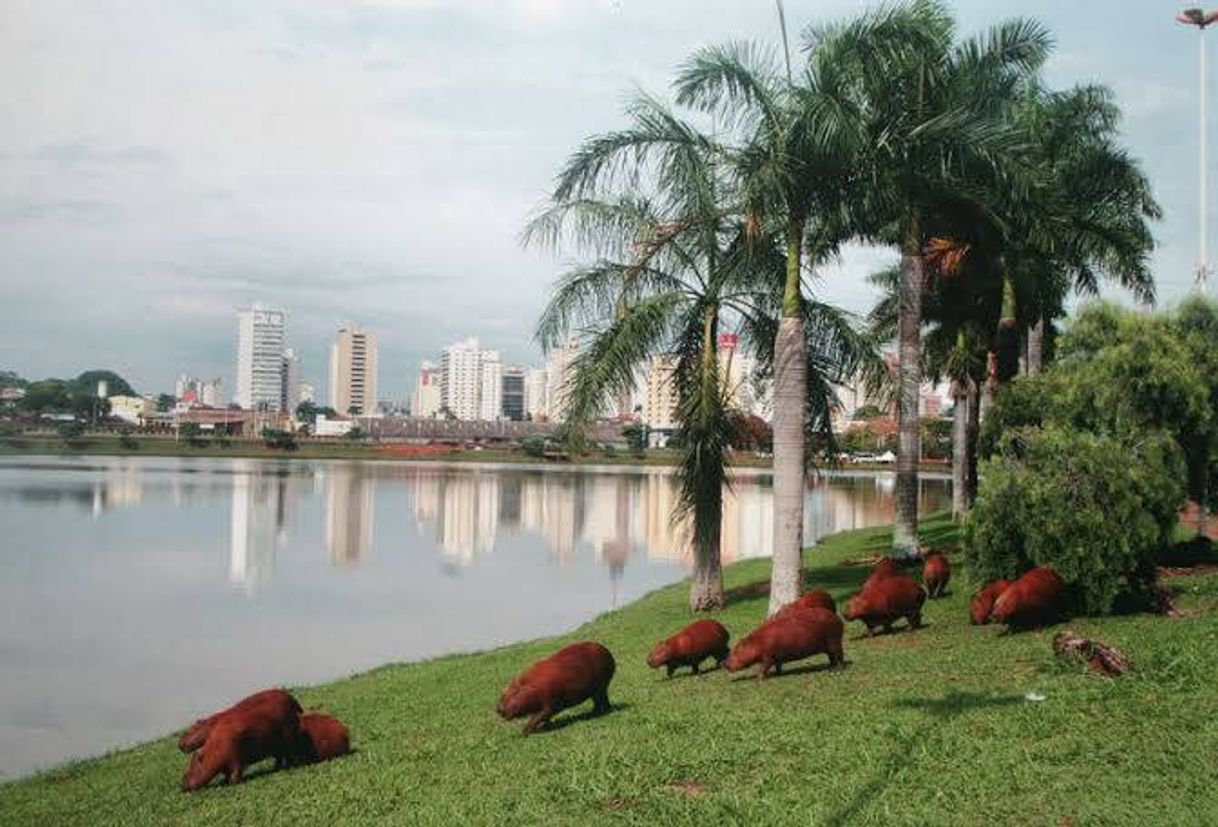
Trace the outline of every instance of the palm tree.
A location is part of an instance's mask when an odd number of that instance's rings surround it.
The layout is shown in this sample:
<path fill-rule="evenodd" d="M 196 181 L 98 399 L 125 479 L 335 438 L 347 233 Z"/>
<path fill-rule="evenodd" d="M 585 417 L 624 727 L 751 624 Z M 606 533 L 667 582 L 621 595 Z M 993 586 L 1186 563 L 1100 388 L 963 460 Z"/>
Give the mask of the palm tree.
<path fill-rule="evenodd" d="M 926 277 L 922 263 L 930 240 L 945 215 L 974 214 L 979 222 L 997 220 L 985 190 L 976 184 L 978 176 L 1019 173 L 1004 161 L 1019 149 L 1024 138 L 1008 116 L 1011 103 L 1023 79 L 1038 68 L 1049 52 L 1049 36 L 1039 24 L 1021 19 L 998 24 L 980 36 L 956 43 L 954 21 L 945 6 L 935 0 L 919 0 L 878 14 L 901 21 L 897 28 L 909 34 L 902 42 L 885 41 L 889 48 L 879 48 L 855 36 L 850 39 L 868 46 L 854 57 L 867 99 L 868 145 L 873 146 L 869 221 L 871 238 L 896 244 L 901 254 L 899 291 L 898 368 L 900 435 L 893 554 L 910 555 L 917 551 L 918 464 L 920 451 L 918 407 L 921 349 L 922 303 Z"/>
<path fill-rule="evenodd" d="M 786 29 L 779 5 L 785 59 L 781 68 L 773 51 L 755 44 L 737 43 L 701 49 L 684 65 L 675 83 L 678 101 L 715 117 L 732 129 L 737 141 L 728 149 L 749 227 L 764 227 L 778 237 L 785 254 L 778 323 L 773 329 L 772 360 L 773 382 L 774 525 L 770 613 L 798 597 L 802 589 L 803 502 L 806 465 L 805 433 L 809 409 L 824 408 L 823 375 L 809 376 L 809 338 L 820 334 L 808 329 L 805 320 L 828 308 L 809 309 L 804 293 L 805 263 L 821 261 L 854 233 L 849 210 L 851 188 L 858 181 L 863 148 L 862 113 L 851 82 L 850 65 L 840 59 L 841 44 L 820 41 L 815 33 L 809 40 L 809 60 L 795 74 L 786 44 Z"/>

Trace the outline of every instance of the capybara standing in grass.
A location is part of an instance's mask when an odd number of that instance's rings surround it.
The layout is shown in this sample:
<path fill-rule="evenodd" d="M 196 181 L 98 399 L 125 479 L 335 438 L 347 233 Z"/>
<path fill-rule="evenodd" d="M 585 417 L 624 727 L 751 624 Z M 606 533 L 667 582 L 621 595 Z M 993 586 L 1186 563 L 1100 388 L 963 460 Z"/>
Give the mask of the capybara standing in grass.
<path fill-rule="evenodd" d="M 775 616 L 780 615 L 785 612 L 803 609 L 820 608 L 836 613 L 836 604 L 834 598 L 826 591 L 822 589 L 814 589 L 804 593 L 794 601 L 782 607 Z"/>
<path fill-rule="evenodd" d="M 844 615 L 846 620 L 860 620 L 866 625 L 869 635 L 874 634 L 875 628 L 881 627 L 887 632 L 891 631 L 893 623 L 900 618 L 906 618 L 912 630 L 921 626 L 921 611 L 927 592 L 908 574 L 897 574 L 872 583 L 861 592 L 849 599 Z"/>
<path fill-rule="evenodd" d="M 554 714 L 589 699 L 593 700 L 595 712 L 602 713 L 610 710 L 607 689 L 617 667 L 612 654 L 601 644 L 594 642 L 581 642 L 565 647 L 553 655 L 537 662 L 510 683 L 502 694 L 496 710 L 505 721 L 532 714 L 524 729 L 524 734 L 530 734 L 546 724 Z"/>
<path fill-rule="evenodd" d="M 345 755 L 350 751 L 349 738 L 349 730 L 336 718 L 326 714 L 313 712 L 302 715 L 300 719 L 300 737 L 299 746 L 294 763 L 307 764 L 325 761 Z"/>
<path fill-rule="evenodd" d="M 782 664 L 822 653 L 828 654 L 830 666 L 836 667 L 844 664 L 842 641 L 844 626 L 842 620 L 833 612 L 820 608 L 812 608 L 792 611 L 770 619 L 748 635 L 734 648 L 724 664 L 726 671 L 734 672 L 758 664 L 758 679 L 764 679 L 770 670 L 781 673 Z"/>
<path fill-rule="evenodd" d="M 184 734 L 179 741 L 179 749 L 186 754 L 197 749 L 204 743 L 213 724 L 224 716 L 234 713 L 255 710 L 262 710 L 271 717 L 282 717 L 293 713 L 298 716 L 301 711 L 300 705 L 290 693 L 282 689 L 269 689 L 252 694 L 226 709 L 205 718 L 197 720 Z"/>
<path fill-rule="evenodd" d="M 951 566 L 946 556 L 939 552 L 930 552 L 924 557 L 923 576 L 923 583 L 928 593 L 928 597 L 934 599 L 943 595 L 951 577 Z"/>
<path fill-rule="evenodd" d="M 1040 566 L 1024 574 L 1008 587 L 994 602 L 990 618 L 1015 629 L 1027 628 L 1045 624 L 1054 620 L 1060 611 L 1064 584 L 1058 573 L 1048 566 Z"/>
<path fill-rule="evenodd" d="M 269 713 L 266 707 L 255 708 L 228 712 L 216 718 L 210 726 L 205 741 L 192 755 L 182 782 L 183 791 L 193 791 L 202 788 L 218 775 L 223 774 L 227 784 L 239 783 L 246 767 L 270 757 L 276 758 L 276 767 L 288 765 L 294 760 L 299 749 L 301 736 L 299 712 L 293 709 L 287 714 L 275 715 Z"/>
<path fill-rule="evenodd" d="M 692 668 L 694 674 L 698 674 L 700 662 L 711 657 L 721 665 L 728 655 L 729 632 L 721 623 L 708 619 L 701 619 L 693 622 L 672 636 L 656 644 L 647 658 L 648 666 L 654 669 L 665 665 L 670 679 L 676 669 L 687 666 Z"/>
<path fill-rule="evenodd" d="M 983 625 L 989 623 L 991 614 L 995 600 L 1011 585 L 1013 581 L 999 579 L 986 584 L 972 599 L 970 606 L 970 620 L 973 625 Z"/>

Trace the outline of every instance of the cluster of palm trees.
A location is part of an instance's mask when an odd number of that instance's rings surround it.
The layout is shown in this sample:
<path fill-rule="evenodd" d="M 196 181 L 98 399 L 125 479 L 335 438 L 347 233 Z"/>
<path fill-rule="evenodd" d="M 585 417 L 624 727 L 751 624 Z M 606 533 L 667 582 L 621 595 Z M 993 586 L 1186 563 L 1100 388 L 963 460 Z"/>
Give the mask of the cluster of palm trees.
<path fill-rule="evenodd" d="M 948 377 L 956 400 L 953 461 L 960 512 L 966 511 L 977 421 L 987 396 L 1018 371 L 1024 341 L 1026 370 L 1039 369 L 1045 331 L 1073 290 L 1094 291 L 1100 277 L 1113 277 L 1148 302 L 1154 295 L 1146 260 L 1153 243 L 1146 222 L 1159 214 L 1144 175 L 1116 141 L 1118 111 L 1106 89 L 1092 86 L 1057 92 L 1046 89 L 1038 73 L 1052 46 L 1048 32 L 1034 21 L 1015 18 L 970 38 L 959 39 L 951 13 L 937 0 L 914 0 L 804 32 L 802 50 L 790 52 L 780 4 L 781 49 L 743 42 L 700 49 L 681 67 L 674 83 L 675 105 L 640 93 L 628 108 L 625 128 L 585 140 L 561 169 L 550 202 L 527 224 L 525 242 L 578 253 L 581 261 L 560 280 L 538 326 L 543 347 L 584 337 L 567 400 L 570 430 L 605 414 L 634 387 L 640 370 L 656 357 L 670 359 L 678 393 L 682 461 L 679 517 L 690 517 L 696 561 L 690 608 L 711 611 L 723 605 L 719 534 L 734 393 L 718 352 L 719 330 L 730 328 L 753 353 L 773 388 L 774 530 L 771 611 L 797 598 L 802 588 L 803 491 L 811 438 L 829 446 L 833 387 L 862 372 L 884 377 L 875 342 L 897 340 L 899 365 L 893 380 L 900 426 L 894 555 L 917 551 L 918 395 L 924 376 Z M 874 277 L 882 295 L 866 328 L 812 296 L 816 270 L 850 240 L 889 246 L 900 252 L 900 266 Z"/>

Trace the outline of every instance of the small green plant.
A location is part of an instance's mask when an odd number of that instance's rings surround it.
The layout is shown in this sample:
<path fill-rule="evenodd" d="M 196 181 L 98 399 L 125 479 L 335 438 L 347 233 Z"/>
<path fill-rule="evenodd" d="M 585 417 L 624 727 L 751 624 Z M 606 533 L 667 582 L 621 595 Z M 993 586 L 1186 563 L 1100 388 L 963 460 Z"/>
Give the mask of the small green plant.
<path fill-rule="evenodd" d="M 368 434 L 358 427 L 354 427 L 344 435 L 346 439 L 352 442 L 358 442 L 366 440 L 368 438 Z"/>
<path fill-rule="evenodd" d="M 297 449 L 298 445 L 292 433 L 288 431 L 279 429 L 275 429 L 267 427 L 263 429 L 261 436 L 266 446 L 271 449 L 288 451 Z"/>
<path fill-rule="evenodd" d="M 139 449 L 140 445 L 138 441 L 134 437 L 129 429 L 125 429 L 120 433 L 119 440 L 119 446 L 124 450 L 130 451 Z"/>
<path fill-rule="evenodd" d="M 522 451 L 527 455 L 531 457 L 538 458 L 544 457 L 546 444 L 545 438 L 534 435 L 525 438 L 522 443 Z"/>
<path fill-rule="evenodd" d="M 81 421 L 74 420 L 59 424 L 56 429 L 57 435 L 66 446 L 73 447 L 78 446 L 86 430 L 85 426 Z"/>

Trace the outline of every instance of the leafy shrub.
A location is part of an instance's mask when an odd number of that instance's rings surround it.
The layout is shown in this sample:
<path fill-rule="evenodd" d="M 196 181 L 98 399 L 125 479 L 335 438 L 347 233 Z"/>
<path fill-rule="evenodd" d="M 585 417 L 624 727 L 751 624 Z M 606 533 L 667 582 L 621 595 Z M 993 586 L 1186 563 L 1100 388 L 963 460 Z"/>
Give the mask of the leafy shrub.
<path fill-rule="evenodd" d="M 544 438 L 534 435 L 525 438 L 522 443 L 522 449 L 525 454 L 531 457 L 540 458 L 544 456 L 546 443 Z"/>
<path fill-rule="evenodd" d="M 125 450 L 138 450 L 140 446 L 138 441 L 134 438 L 129 430 L 123 430 L 119 437 L 119 446 Z"/>
<path fill-rule="evenodd" d="M 78 421 L 74 420 L 67 422 L 63 422 L 56 427 L 56 432 L 59 438 L 67 445 L 73 445 L 79 442 L 85 431 L 85 425 Z"/>
<path fill-rule="evenodd" d="M 354 427 L 345 434 L 345 438 L 350 441 L 355 442 L 363 441 L 367 438 L 368 434 L 358 427 Z"/>
<path fill-rule="evenodd" d="M 1017 429 L 1005 435 L 994 458 L 983 463 L 978 497 L 965 527 L 965 556 L 972 572 L 980 581 L 1014 577 L 1037 565 L 1050 564 L 1059 572 L 1087 613 L 1108 613 L 1121 589 L 1144 590 L 1153 579 L 1156 555 L 1169 545 L 1184 496 L 1184 468 L 1180 450 L 1171 438 L 1158 432 L 1146 432 L 1129 441 L 1057 427 L 1042 429 Z"/>
<path fill-rule="evenodd" d="M 261 435 L 267 447 L 279 450 L 295 450 L 298 446 L 292 433 L 288 431 L 279 429 L 268 428 L 264 428 Z"/>

